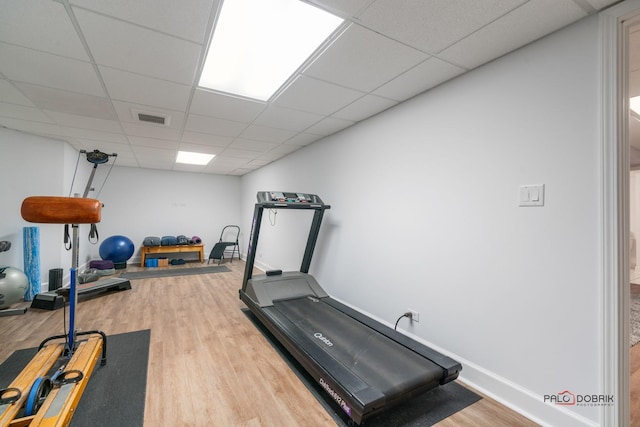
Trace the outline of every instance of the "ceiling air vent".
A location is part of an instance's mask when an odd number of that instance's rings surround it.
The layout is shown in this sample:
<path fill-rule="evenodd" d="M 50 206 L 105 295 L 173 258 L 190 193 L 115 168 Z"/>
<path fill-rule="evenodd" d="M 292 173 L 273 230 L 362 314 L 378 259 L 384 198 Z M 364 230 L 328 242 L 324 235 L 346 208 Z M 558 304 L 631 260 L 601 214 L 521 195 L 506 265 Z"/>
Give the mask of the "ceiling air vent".
<path fill-rule="evenodd" d="M 170 126 L 170 116 L 162 115 L 155 113 L 132 110 L 133 117 L 137 121 L 159 125 L 166 126 Z"/>

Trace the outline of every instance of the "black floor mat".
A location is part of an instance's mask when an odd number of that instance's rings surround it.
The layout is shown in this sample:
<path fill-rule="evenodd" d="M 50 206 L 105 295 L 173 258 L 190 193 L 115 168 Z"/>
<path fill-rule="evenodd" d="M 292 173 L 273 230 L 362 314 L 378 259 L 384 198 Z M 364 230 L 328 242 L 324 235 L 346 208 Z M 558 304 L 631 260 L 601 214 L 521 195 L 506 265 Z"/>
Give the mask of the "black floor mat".
<path fill-rule="evenodd" d="M 98 363 L 93 374 L 88 383 L 70 425 L 78 427 L 118 427 L 125 426 L 130 427 L 143 426 L 146 389 L 147 369 L 149 350 L 150 330 L 144 330 L 129 333 L 107 336 L 107 364 L 102 366 Z M 37 352 L 35 348 L 16 351 L 0 365 L 0 388 L 6 388 L 28 363 Z"/>
<path fill-rule="evenodd" d="M 452 382 L 415 397 L 374 416 L 366 419 L 364 425 L 371 427 L 430 426 L 437 423 L 483 398 L 458 383 Z M 242 310 L 269 341 L 305 385 L 315 396 L 340 427 L 348 426 L 349 418 L 318 384 L 295 359 L 275 338 L 248 309 Z"/>
<path fill-rule="evenodd" d="M 187 268 L 165 268 L 131 272 L 125 272 L 119 275 L 120 278 L 125 278 L 130 280 L 165 277 L 171 277 L 188 275 L 207 274 L 231 271 L 227 266 L 207 266 L 205 267 Z"/>

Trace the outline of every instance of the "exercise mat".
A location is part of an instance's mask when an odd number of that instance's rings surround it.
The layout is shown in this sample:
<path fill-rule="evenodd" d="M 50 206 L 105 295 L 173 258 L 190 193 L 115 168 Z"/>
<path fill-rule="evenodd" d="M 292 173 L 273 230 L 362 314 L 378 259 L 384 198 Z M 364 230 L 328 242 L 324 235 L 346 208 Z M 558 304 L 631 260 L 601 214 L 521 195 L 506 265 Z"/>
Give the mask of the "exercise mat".
<path fill-rule="evenodd" d="M 149 270 L 130 272 L 126 272 L 119 275 L 120 278 L 125 278 L 130 280 L 165 277 L 172 277 L 188 275 L 209 274 L 213 273 L 228 272 L 231 270 L 225 266 L 205 266 L 207 267 L 185 268 L 168 268 Z"/>

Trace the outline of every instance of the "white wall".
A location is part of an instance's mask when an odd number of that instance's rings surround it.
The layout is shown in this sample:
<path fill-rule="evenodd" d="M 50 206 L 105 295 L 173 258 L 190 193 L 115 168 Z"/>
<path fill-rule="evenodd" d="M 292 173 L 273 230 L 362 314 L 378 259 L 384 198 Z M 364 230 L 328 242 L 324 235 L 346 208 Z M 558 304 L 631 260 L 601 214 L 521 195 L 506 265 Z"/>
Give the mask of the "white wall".
<path fill-rule="evenodd" d="M 36 226 L 40 227 L 41 265 L 41 286 L 48 282 L 48 269 L 61 267 L 64 250 L 62 246 L 63 226 L 47 224 L 31 224 L 21 219 L 20 208 L 23 200 L 28 196 L 47 195 L 63 195 L 63 185 L 65 166 L 64 142 L 11 130 L 0 127 L 0 151 L 2 159 L 0 172 L 0 240 L 9 240 L 13 245 L 8 252 L 0 253 L 0 266 L 12 266 L 23 270 L 23 227 Z"/>
<path fill-rule="evenodd" d="M 98 198 L 103 202 L 102 220 L 98 227 L 101 240 L 113 235 L 125 235 L 134 242 L 136 252 L 130 263 L 140 259 L 139 249 L 145 236 L 184 235 L 190 238 L 195 235 L 202 238 L 205 245 L 205 259 L 209 254 L 210 250 L 219 239 L 223 227 L 230 224 L 237 224 L 240 219 L 240 178 L 235 176 L 224 176 L 120 167 L 116 164 Z M 89 259 L 99 259 L 99 244 L 90 247 Z M 96 193 L 103 181 L 101 177 L 96 176 Z M 196 256 L 185 253 L 183 258 L 190 259 Z M 242 230 L 241 243 L 244 238 L 244 230 Z"/>
<path fill-rule="evenodd" d="M 408 307 L 421 313 L 420 324 L 400 323 L 400 328 L 415 338 L 449 354 L 463 363 L 463 379 L 541 422 L 562 426 L 596 424 L 601 408 L 572 406 L 562 407 L 543 402 L 543 396 L 567 390 L 577 394 L 600 394 L 602 377 L 600 297 L 601 289 L 599 246 L 602 226 L 599 197 L 598 19 L 591 17 L 522 49 L 243 177 L 242 194 L 244 226 L 249 227 L 257 190 L 304 191 L 318 194 L 333 206 L 326 215 L 311 271 L 331 295 L 391 325 Z M 280 214 L 274 228 L 264 219 L 257 261 L 272 268 L 298 269 L 308 223 L 288 212 Z M 544 208 L 518 208 L 518 187 L 525 184 L 546 184 Z"/>
<path fill-rule="evenodd" d="M 89 225 L 79 225 L 80 270 L 84 269 L 90 259 L 99 259 L 99 245 L 107 237 L 117 234 L 125 235 L 135 243 L 136 251 L 130 263 L 139 260 L 139 248 L 144 237 L 150 235 L 199 235 L 205 244 L 205 257 L 218 239 L 224 225 L 239 223 L 240 218 L 239 177 L 178 172 L 137 169 L 115 166 L 105 182 L 109 164 L 99 165 L 93 183 L 94 190 L 87 197 L 97 197 L 103 202 L 102 221 L 97 225 L 101 241 L 94 245 L 88 242 Z M 9 265 L 23 269 L 23 250 L 22 227 L 35 225 L 22 220 L 19 209 L 24 198 L 37 195 L 54 196 L 72 196 L 76 193 L 83 194 L 93 165 L 87 161 L 84 155 L 78 159 L 78 152 L 65 142 L 0 128 L 0 151 L 3 155 L 0 170 L 0 240 L 12 241 L 11 251 L 0 253 L 0 266 Z M 72 261 L 71 251 L 66 251 L 63 242 L 64 225 L 50 224 L 37 224 L 40 229 L 41 261 L 41 284 L 44 291 L 48 286 L 48 270 L 54 268 L 64 268 L 67 282 Z M 185 259 L 195 258 L 195 254 L 184 254 Z M 245 239 L 242 231 L 241 242 Z"/>

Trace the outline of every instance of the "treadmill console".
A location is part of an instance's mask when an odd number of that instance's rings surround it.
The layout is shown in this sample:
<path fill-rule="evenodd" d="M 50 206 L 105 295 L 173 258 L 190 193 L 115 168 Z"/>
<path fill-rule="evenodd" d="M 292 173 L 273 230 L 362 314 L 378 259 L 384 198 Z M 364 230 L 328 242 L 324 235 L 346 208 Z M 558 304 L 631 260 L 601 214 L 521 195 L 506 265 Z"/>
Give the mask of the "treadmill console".
<path fill-rule="evenodd" d="M 279 207 L 312 207 L 316 208 L 321 206 L 325 206 L 320 197 L 314 194 L 293 192 L 269 191 L 262 191 L 257 194 L 258 203 L 265 205 Z"/>

